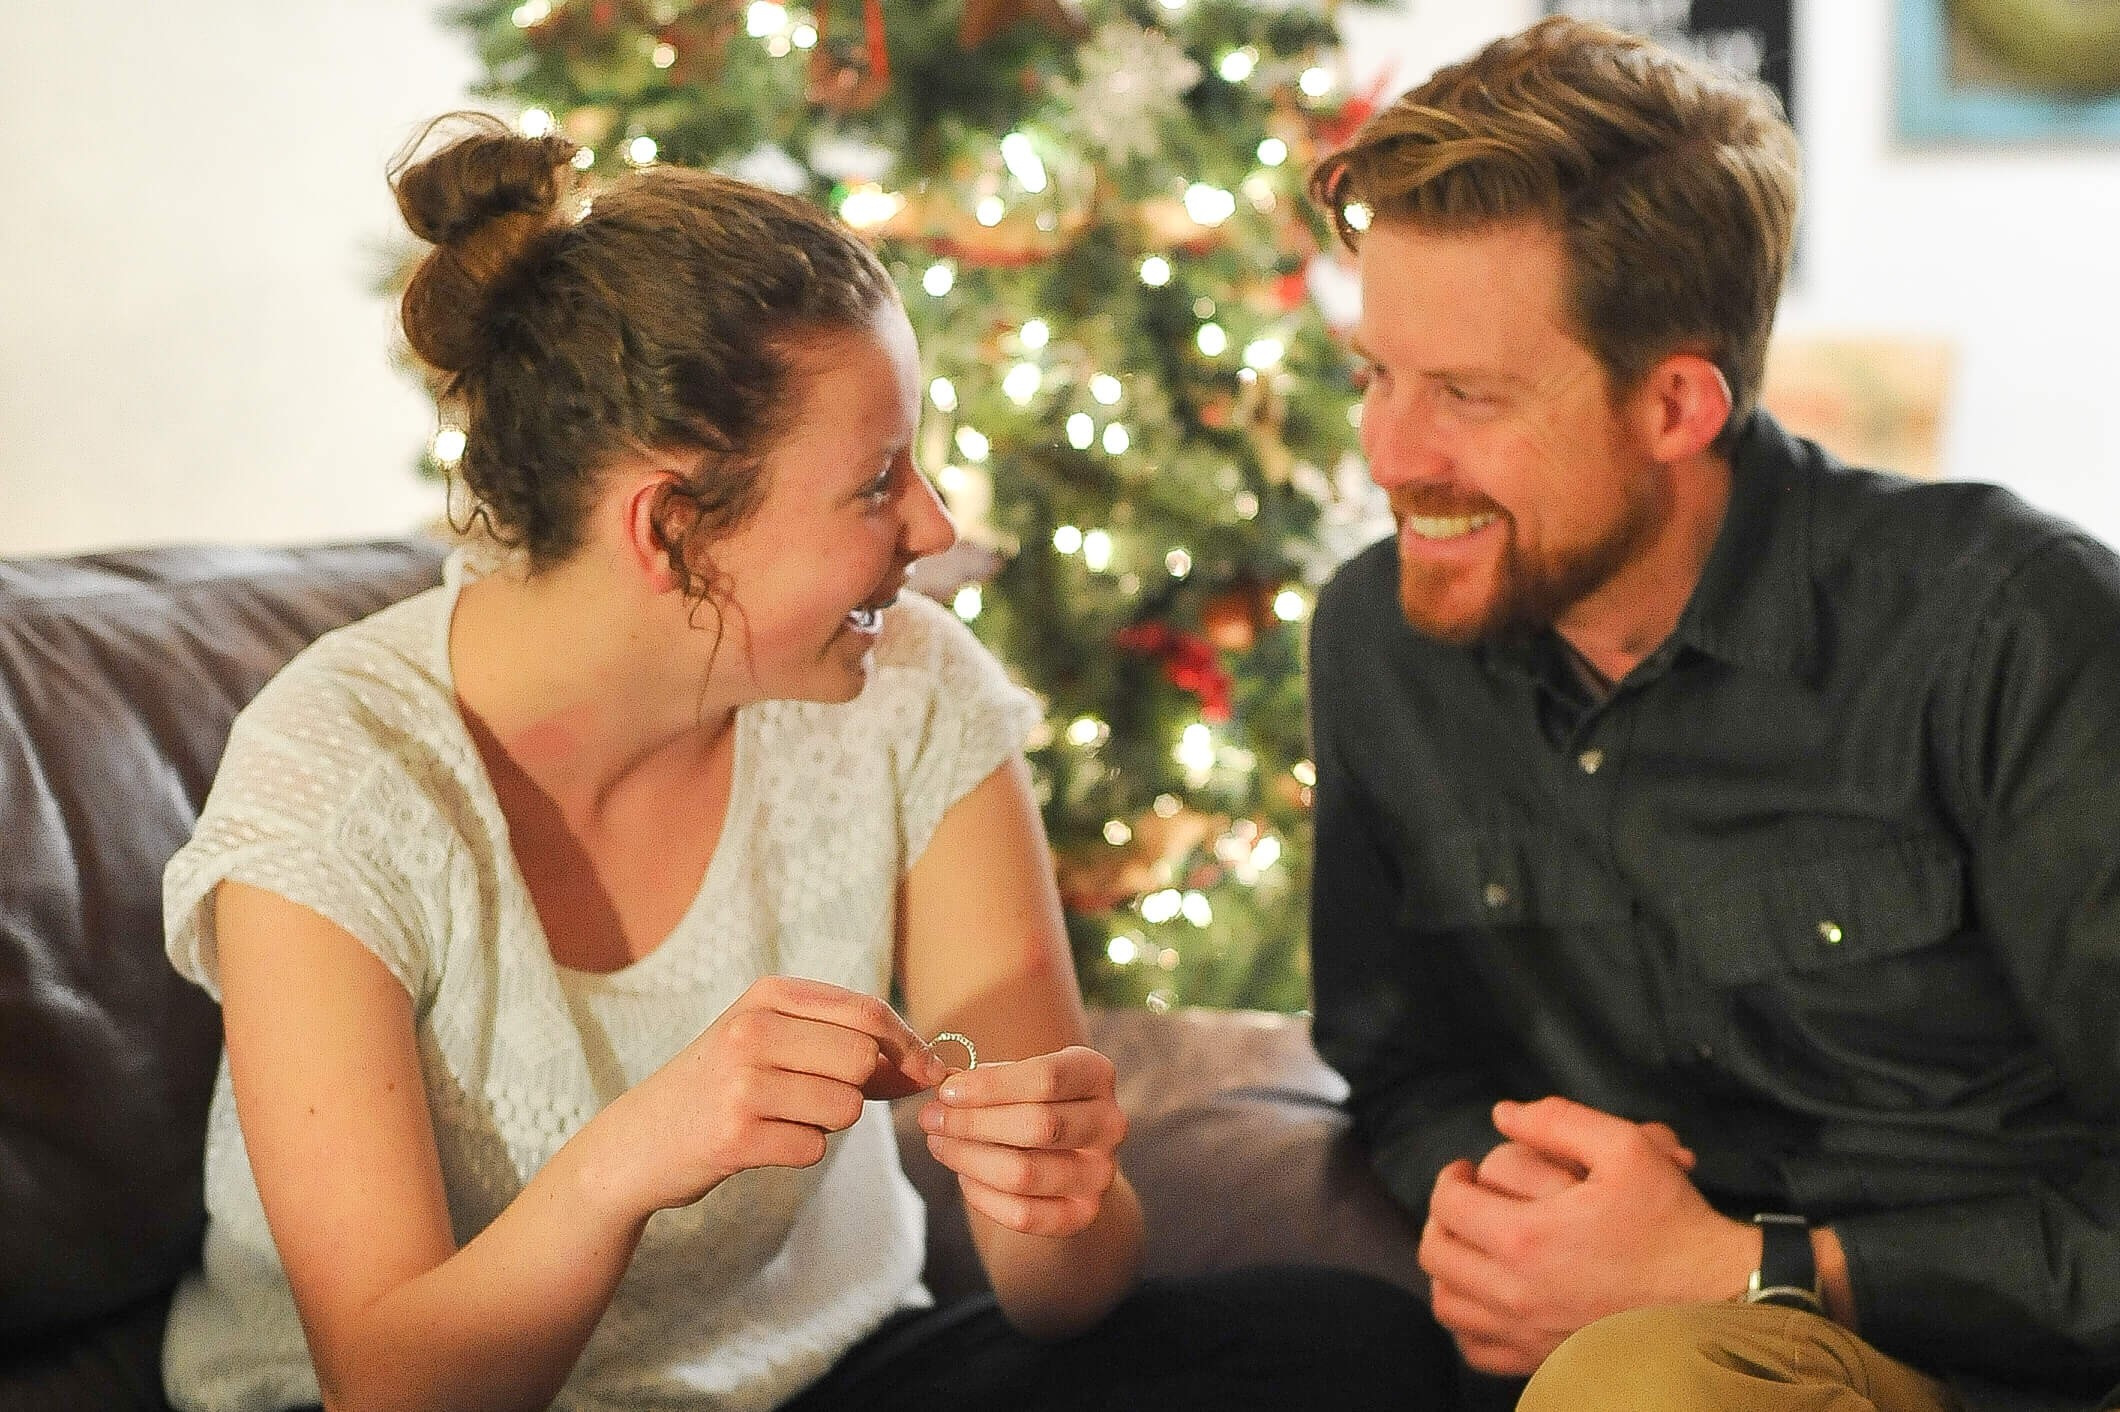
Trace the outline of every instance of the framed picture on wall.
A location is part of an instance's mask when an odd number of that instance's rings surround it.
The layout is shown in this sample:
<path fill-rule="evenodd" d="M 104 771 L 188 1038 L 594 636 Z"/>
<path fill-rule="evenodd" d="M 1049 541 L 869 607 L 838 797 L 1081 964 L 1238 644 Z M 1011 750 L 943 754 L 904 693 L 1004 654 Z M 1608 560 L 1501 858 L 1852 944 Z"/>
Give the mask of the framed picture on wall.
<path fill-rule="evenodd" d="M 2020 143 L 2077 140 L 2120 141 L 2120 0 L 1895 0 L 1895 93 L 1898 134 L 1908 142 Z"/>

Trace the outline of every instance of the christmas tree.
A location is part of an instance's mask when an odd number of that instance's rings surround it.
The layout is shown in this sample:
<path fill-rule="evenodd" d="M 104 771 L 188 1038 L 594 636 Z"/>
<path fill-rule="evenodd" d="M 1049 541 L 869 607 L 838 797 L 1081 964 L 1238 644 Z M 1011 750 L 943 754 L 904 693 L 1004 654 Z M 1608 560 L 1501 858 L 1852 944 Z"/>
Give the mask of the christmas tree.
<path fill-rule="evenodd" d="M 930 378 L 921 459 L 957 516 L 965 543 L 915 580 L 952 605 L 1046 707 L 1028 747 L 1085 993 L 1095 1002 L 1299 1008 L 1308 1002 L 1304 948 L 1309 788 L 1301 638 L 1316 583 L 1365 533 L 1347 362 L 1312 292 L 1334 269 L 1319 258 L 1328 234 L 1301 192 L 1310 162 L 1345 138 L 1369 106 L 1343 91 L 1330 13 L 1240 0 L 868 0 L 505 0 L 461 9 L 490 77 L 485 90 L 533 134 L 556 127 L 584 147 L 577 165 L 606 171 L 654 162 L 710 167 L 817 200 L 872 237 L 905 296 Z"/>

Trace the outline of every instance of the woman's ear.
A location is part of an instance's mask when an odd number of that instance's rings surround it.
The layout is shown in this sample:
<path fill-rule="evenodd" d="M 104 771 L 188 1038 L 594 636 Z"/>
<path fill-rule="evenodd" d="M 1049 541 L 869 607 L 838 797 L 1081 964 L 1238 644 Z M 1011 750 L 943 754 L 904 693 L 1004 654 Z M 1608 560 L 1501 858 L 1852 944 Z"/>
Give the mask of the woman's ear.
<path fill-rule="evenodd" d="M 1734 395 L 1727 379 L 1715 363 L 1699 353 L 1672 353 L 1654 365 L 1643 379 L 1634 399 L 1637 426 L 1653 459 L 1668 464 L 1686 460 L 1706 450 L 1722 432 L 1734 409 Z"/>
<path fill-rule="evenodd" d="M 691 504 L 684 496 L 671 494 L 676 486 L 676 476 L 667 470 L 643 471 L 624 488 L 620 505 L 627 562 L 634 567 L 652 592 L 661 593 L 678 590 L 683 584 L 674 562 L 676 547 L 682 540 L 685 517 Z"/>

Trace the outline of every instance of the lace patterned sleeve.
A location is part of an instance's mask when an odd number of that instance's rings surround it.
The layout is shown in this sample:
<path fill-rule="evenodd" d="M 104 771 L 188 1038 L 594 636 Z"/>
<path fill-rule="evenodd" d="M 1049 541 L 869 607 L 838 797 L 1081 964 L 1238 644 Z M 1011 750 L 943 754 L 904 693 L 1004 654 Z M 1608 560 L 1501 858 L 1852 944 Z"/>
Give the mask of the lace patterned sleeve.
<path fill-rule="evenodd" d="M 264 697 L 237 724 L 192 838 L 168 863 L 163 880 L 166 953 L 177 970 L 220 1000 L 219 971 L 213 897 L 220 882 L 233 879 L 274 893 L 336 923 L 372 952 L 420 1005 L 431 993 L 433 910 L 439 903 L 440 847 L 420 825 L 421 807 L 407 796 L 388 755 L 353 731 L 290 721 Z"/>
<path fill-rule="evenodd" d="M 895 612 L 908 612 L 909 662 L 916 686 L 909 758 L 903 773 L 900 805 L 903 857 L 908 867 L 919 858 L 947 810 L 1020 749 L 1040 712 L 1030 693 L 1011 682 L 997 659 L 946 609 L 909 593 Z"/>

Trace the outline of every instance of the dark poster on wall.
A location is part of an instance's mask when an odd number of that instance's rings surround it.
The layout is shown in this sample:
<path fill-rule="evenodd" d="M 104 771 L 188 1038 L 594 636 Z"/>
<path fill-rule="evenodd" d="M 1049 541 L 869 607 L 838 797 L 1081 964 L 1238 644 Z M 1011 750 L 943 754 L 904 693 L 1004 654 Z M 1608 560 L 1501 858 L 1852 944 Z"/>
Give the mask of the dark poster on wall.
<path fill-rule="evenodd" d="M 1716 62 L 1764 81 L 1775 90 L 1793 123 L 1795 119 L 1792 85 L 1792 0 L 1545 0 L 1545 12 L 1599 21 L 1652 38 L 1670 48 Z"/>

